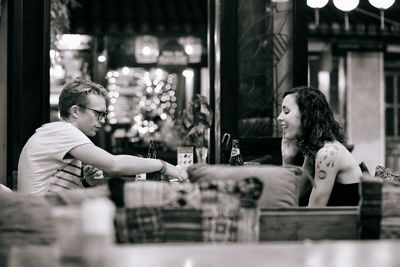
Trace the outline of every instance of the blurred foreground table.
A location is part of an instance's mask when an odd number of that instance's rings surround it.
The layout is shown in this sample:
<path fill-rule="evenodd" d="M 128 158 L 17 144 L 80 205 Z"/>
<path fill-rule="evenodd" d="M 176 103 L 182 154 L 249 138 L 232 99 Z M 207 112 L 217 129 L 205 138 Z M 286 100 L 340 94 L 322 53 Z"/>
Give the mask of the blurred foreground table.
<path fill-rule="evenodd" d="M 179 267 L 213 267 L 228 266 L 232 267 L 241 266 L 251 267 L 280 266 L 290 267 L 307 266 L 314 267 L 327 266 L 337 267 L 354 266 L 372 267 L 381 266 L 400 266 L 399 252 L 400 248 L 400 241 L 328 241 L 318 242 L 305 241 L 301 242 L 273 242 L 254 244 L 196 244 L 192 243 L 182 244 L 165 244 L 153 245 L 147 244 L 123 246 L 114 246 L 107 252 L 107 266 L 152 267 L 170 266 Z"/>
<path fill-rule="evenodd" d="M 209 244 L 203 243 L 167 244 L 146 244 L 122 246 L 113 246 L 106 249 L 95 250 L 92 255 L 94 262 L 90 265 L 85 265 L 80 259 L 57 259 L 56 247 L 21 247 L 13 252 L 8 263 L 8 267 L 29 267 L 33 266 L 70 267 L 84 266 L 109 267 L 113 266 L 130 267 L 210 267 L 224 266 L 235 267 L 242 266 L 249 267 L 268 266 L 297 267 L 301 266 L 314 267 L 344 267 L 348 266 L 377 267 L 400 266 L 398 251 L 400 251 L 400 241 L 391 241 L 328 241 L 314 242 L 310 241 L 296 242 L 272 242 L 256 244 Z"/>

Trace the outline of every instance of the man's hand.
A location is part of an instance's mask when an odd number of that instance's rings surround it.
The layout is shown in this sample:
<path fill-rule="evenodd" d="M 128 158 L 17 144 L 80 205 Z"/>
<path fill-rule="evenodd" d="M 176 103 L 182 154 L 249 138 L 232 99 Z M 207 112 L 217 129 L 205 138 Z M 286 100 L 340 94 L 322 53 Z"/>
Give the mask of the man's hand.
<path fill-rule="evenodd" d="M 83 178 L 89 185 L 90 186 L 95 186 L 99 184 L 99 180 L 105 179 L 102 171 L 90 165 L 85 165 L 83 168 Z"/>
<path fill-rule="evenodd" d="M 166 162 L 166 165 L 167 167 L 165 171 L 164 175 L 171 176 L 170 181 L 174 181 L 178 180 L 180 182 L 188 181 L 188 175 L 185 169 L 180 166 L 175 166 Z"/>

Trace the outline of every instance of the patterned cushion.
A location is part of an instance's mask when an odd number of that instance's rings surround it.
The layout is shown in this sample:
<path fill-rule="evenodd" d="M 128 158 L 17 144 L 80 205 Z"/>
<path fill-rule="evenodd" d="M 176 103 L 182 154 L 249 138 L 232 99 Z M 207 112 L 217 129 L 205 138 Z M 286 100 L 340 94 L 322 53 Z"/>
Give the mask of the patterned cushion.
<path fill-rule="evenodd" d="M 196 242 L 203 241 L 202 222 L 202 215 L 201 210 L 191 209 L 143 207 L 141 208 L 118 208 L 116 214 L 115 220 L 116 230 L 116 235 L 117 243 L 137 243 L 182 242 Z"/>
<path fill-rule="evenodd" d="M 126 226 L 128 230 L 128 239 L 130 243 L 136 243 L 161 242 L 165 241 L 164 234 L 164 230 L 163 225 L 161 219 L 161 208 L 128 208 L 125 210 L 126 214 Z"/>
<path fill-rule="evenodd" d="M 257 202 L 262 193 L 263 185 L 259 179 L 255 178 L 247 178 L 239 180 L 230 180 L 232 179 L 222 180 L 202 179 L 198 182 L 200 189 L 203 214 L 203 225 L 204 241 L 215 242 L 233 242 L 237 241 L 244 242 L 253 242 L 258 240 L 258 215 Z"/>
<path fill-rule="evenodd" d="M 199 184 L 201 192 L 202 192 L 201 197 L 203 213 L 203 225 L 204 241 L 215 242 L 232 242 L 238 240 L 238 222 L 240 218 L 240 201 L 238 197 L 233 194 L 235 189 L 235 183 L 232 181 L 200 181 Z"/>
<path fill-rule="evenodd" d="M 108 187 L 105 185 L 95 187 L 91 188 L 83 188 L 63 191 L 50 193 L 46 193 L 44 196 L 45 198 L 51 206 L 60 206 L 81 205 L 85 200 L 89 199 L 105 197 L 109 197 L 110 193 Z"/>
<path fill-rule="evenodd" d="M 56 239 L 56 235 L 55 226 L 51 214 L 50 206 L 43 196 L 36 196 L 29 194 L 15 193 L 0 193 L 0 266 L 7 266 L 7 254 L 12 246 L 41 245 L 51 245 L 55 243 Z"/>
<path fill-rule="evenodd" d="M 392 170 L 393 169 L 383 167 L 378 165 L 375 170 L 375 176 L 381 178 L 386 182 L 397 184 L 400 184 L 400 173 L 397 173 Z"/>
<path fill-rule="evenodd" d="M 400 218 L 396 217 L 390 217 L 386 218 L 382 218 L 381 223 L 380 239 L 399 239 L 400 237 Z"/>
<path fill-rule="evenodd" d="M 202 215 L 200 199 L 200 192 L 198 186 L 190 183 L 180 184 L 173 184 L 151 181 L 146 181 L 134 182 L 119 180 L 121 181 L 110 181 L 110 190 L 112 193 L 112 199 L 119 205 L 115 219 L 117 243 L 138 243 L 161 242 L 180 242 L 189 241 L 194 242 L 203 240 L 202 233 Z"/>
<path fill-rule="evenodd" d="M 162 216 L 163 224 L 165 232 L 165 242 L 203 242 L 202 217 L 202 211 L 198 209 L 182 208 L 162 208 Z"/>
<path fill-rule="evenodd" d="M 240 166 L 232 167 L 224 165 L 214 165 L 196 164 L 188 167 L 189 178 L 192 182 L 206 180 L 217 181 L 224 181 L 231 180 L 239 182 L 239 187 L 246 188 L 247 186 L 245 181 L 251 181 L 245 179 L 258 179 L 262 185 L 260 196 L 255 195 L 259 208 L 269 208 L 292 207 L 298 206 L 300 194 L 312 179 L 310 175 L 299 167 L 293 166 L 274 166 L 270 165 L 248 166 Z M 250 193 L 254 190 L 248 190 Z"/>
<path fill-rule="evenodd" d="M 375 177 L 369 176 L 364 176 L 362 179 L 362 196 L 363 198 L 360 212 L 361 224 L 361 238 L 367 238 L 396 239 L 400 238 L 400 209 L 398 205 L 400 198 L 400 174 L 393 172 L 390 168 L 386 168 L 381 166 L 377 166 L 375 172 Z"/>
<path fill-rule="evenodd" d="M 200 202 L 200 194 L 198 186 L 190 183 L 168 183 L 152 181 L 140 181 L 136 182 L 130 181 L 126 181 L 122 179 L 110 179 L 109 184 L 109 190 L 111 193 L 110 197 L 116 205 L 118 207 L 138 208 L 143 207 L 178 207 L 199 209 L 201 205 Z"/>
<path fill-rule="evenodd" d="M 110 191 L 114 192 L 112 198 L 119 203 L 115 219 L 117 242 L 122 243 L 167 242 L 201 241 L 218 242 L 227 242 L 242 241 L 250 239 L 254 241 L 259 237 L 255 232 L 258 228 L 258 219 L 255 207 L 263 187 L 261 182 L 256 177 L 237 181 L 232 180 L 220 181 L 201 181 L 197 183 L 170 184 L 151 181 L 135 182 L 126 182 L 110 184 Z M 116 188 L 111 187 L 116 184 Z"/>

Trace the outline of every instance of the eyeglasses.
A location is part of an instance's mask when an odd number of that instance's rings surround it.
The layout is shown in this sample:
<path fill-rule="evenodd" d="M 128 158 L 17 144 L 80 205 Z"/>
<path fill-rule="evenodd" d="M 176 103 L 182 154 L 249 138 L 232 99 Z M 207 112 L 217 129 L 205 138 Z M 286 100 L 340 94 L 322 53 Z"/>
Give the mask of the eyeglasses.
<path fill-rule="evenodd" d="M 102 120 L 106 118 L 107 114 L 107 112 L 101 111 L 87 107 L 82 105 L 78 105 L 79 107 L 87 109 L 92 111 L 95 112 L 97 120 L 101 121 Z"/>

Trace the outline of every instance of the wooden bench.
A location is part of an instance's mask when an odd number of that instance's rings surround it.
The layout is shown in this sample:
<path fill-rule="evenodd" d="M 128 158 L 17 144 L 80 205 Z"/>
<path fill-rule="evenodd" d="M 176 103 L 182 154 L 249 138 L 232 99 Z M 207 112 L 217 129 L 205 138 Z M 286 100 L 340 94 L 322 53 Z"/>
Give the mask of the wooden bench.
<path fill-rule="evenodd" d="M 262 209 L 260 215 L 260 241 L 293 241 L 309 239 L 312 240 L 344 240 L 359 239 L 359 206 L 352 207 L 336 207 L 314 208 L 305 208 L 301 207 L 297 208 Z"/>

